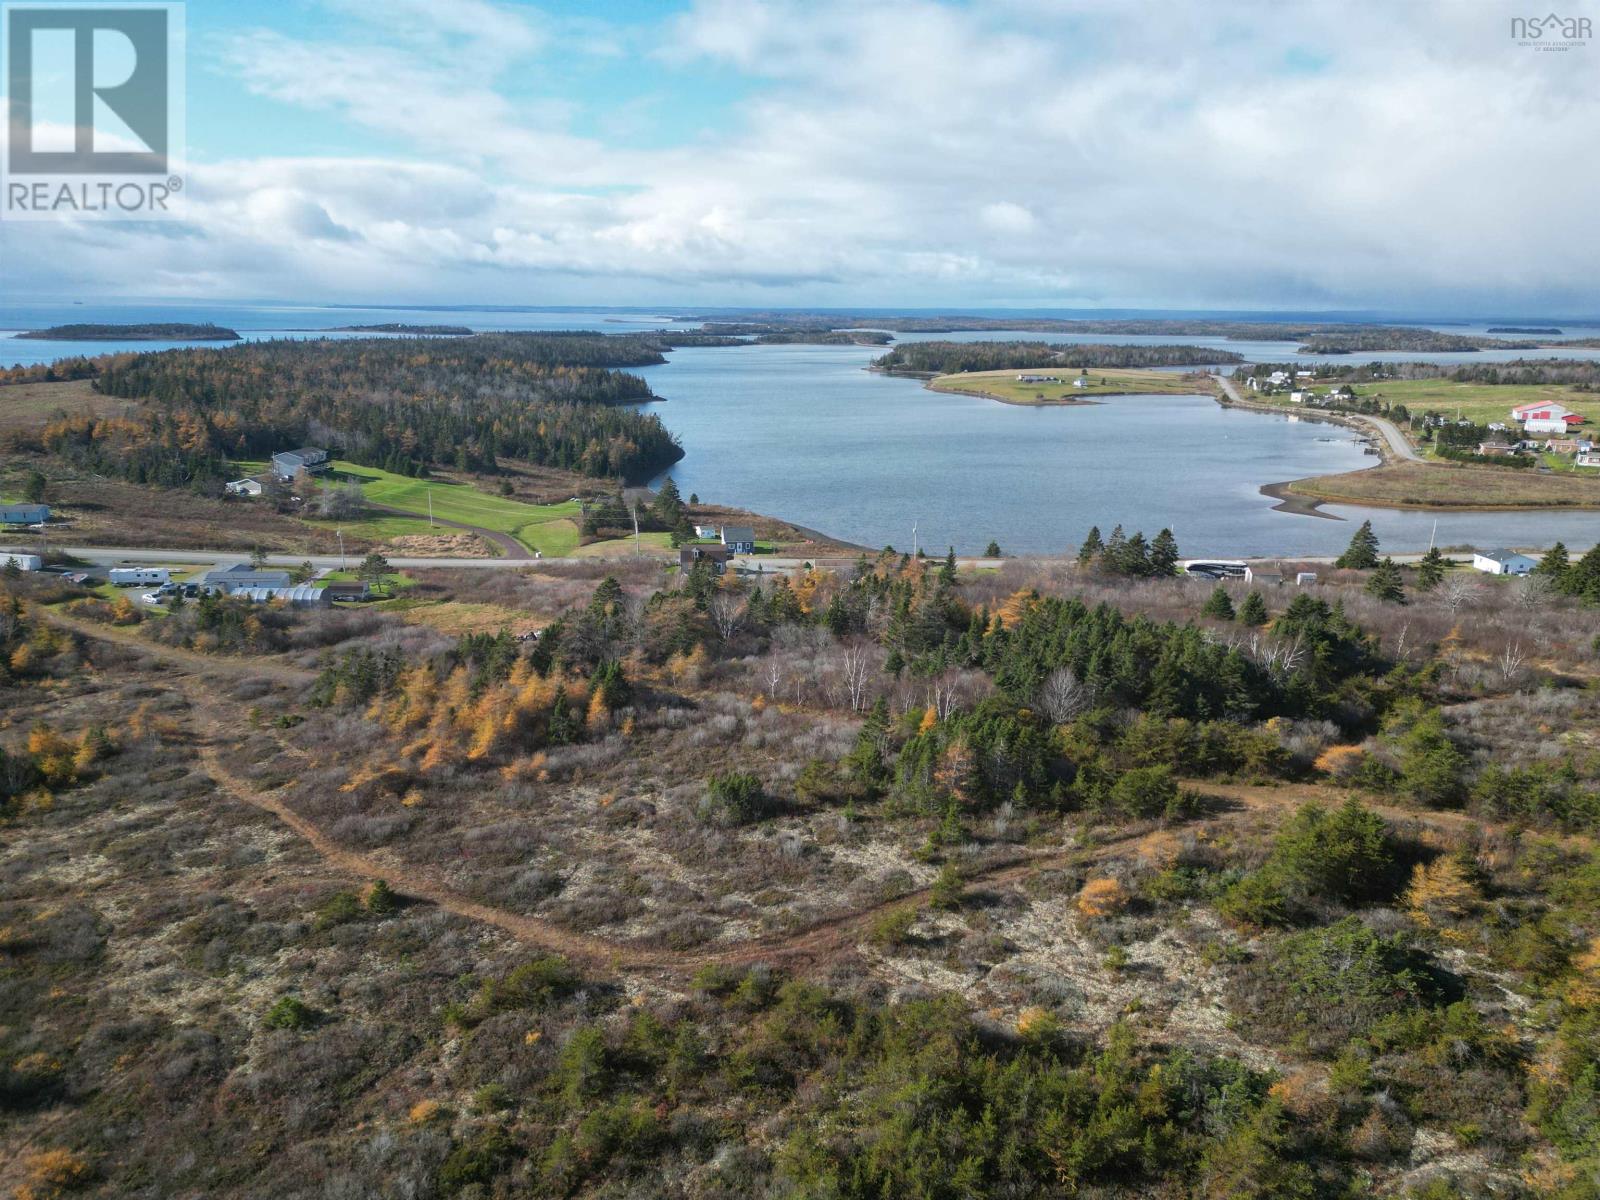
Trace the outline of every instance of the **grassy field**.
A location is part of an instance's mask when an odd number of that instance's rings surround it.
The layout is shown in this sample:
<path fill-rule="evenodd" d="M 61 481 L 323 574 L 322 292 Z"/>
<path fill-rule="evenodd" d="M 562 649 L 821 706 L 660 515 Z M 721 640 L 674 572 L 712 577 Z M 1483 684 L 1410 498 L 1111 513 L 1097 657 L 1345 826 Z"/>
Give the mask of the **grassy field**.
<path fill-rule="evenodd" d="M 624 538 L 591 543 L 577 548 L 573 553 L 577 557 L 615 558 L 632 556 L 635 551 L 635 543 L 632 536 Z M 640 549 L 643 556 L 654 557 L 676 557 L 671 545 L 671 534 L 667 532 L 646 532 L 639 535 Z"/>
<path fill-rule="evenodd" d="M 91 412 L 97 414 L 119 411 L 127 402 L 93 392 L 89 379 L 66 382 L 34 383 L 0 386 L 0 432 L 41 427 L 59 412 Z"/>
<path fill-rule="evenodd" d="M 1533 471 L 1439 463 L 1398 462 L 1360 471 L 1310 478 L 1292 483 L 1287 490 L 1296 495 L 1329 501 L 1397 507 L 1440 508 L 1520 508 L 1525 507 L 1600 508 L 1600 471 L 1587 478 L 1574 473 L 1538 474 Z"/>
<path fill-rule="evenodd" d="M 347 532 L 382 539 L 431 531 L 426 519 L 431 495 L 433 516 L 442 520 L 457 522 L 510 535 L 529 549 L 551 556 L 569 556 L 577 548 L 580 505 L 571 502 L 549 505 L 534 505 L 484 492 L 469 485 L 441 479 L 417 479 L 337 460 L 333 467 L 338 476 L 357 481 L 369 502 L 418 514 L 422 519 L 383 514 L 343 525 Z"/>
<path fill-rule="evenodd" d="M 1386 380 L 1374 383 L 1352 385 L 1357 395 L 1405 405 L 1414 415 L 1434 410 L 1453 418 L 1459 416 L 1481 424 L 1510 421 L 1510 409 L 1526 403 L 1553 400 L 1594 420 L 1600 412 L 1600 396 L 1561 385 L 1496 385 L 1431 379 L 1427 380 Z"/>
<path fill-rule="evenodd" d="M 1075 375 L 1071 368 L 957 373 L 934 378 L 928 385 L 932 390 L 981 395 L 1007 403 L 1024 405 L 1057 404 L 1089 401 L 1102 396 L 1136 394 L 1204 394 L 1212 391 L 1212 386 L 1203 375 L 1143 369 L 1095 369 L 1088 377 L 1088 386 L 1081 388 L 1073 386 Z M 1059 375 L 1060 382 L 1019 382 L 1019 375 Z"/>

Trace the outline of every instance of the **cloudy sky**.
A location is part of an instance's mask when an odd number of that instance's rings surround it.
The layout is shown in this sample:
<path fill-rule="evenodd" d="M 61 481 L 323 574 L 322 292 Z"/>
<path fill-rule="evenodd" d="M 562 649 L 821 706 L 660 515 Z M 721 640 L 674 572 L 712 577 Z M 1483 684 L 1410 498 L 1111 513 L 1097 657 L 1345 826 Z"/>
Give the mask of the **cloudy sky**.
<path fill-rule="evenodd" d="M 1556 54 L 1518 45 L 1510 30 L 1519 6 L 1494 0 L 1212 0 L 718 0 L 522 3 L 501 0 L 192 0 L 187 9 L 189 220 L 161 225 L 0 224 L 0 299 L 155 297 L 464 303 L 1270 308 L 1513 314 L 1600 312 L 1600 242 L 1591 225 L 1600 205 L 1600 40 Z M 1600 0 L 1568 6 L 1600 22 Z"/>

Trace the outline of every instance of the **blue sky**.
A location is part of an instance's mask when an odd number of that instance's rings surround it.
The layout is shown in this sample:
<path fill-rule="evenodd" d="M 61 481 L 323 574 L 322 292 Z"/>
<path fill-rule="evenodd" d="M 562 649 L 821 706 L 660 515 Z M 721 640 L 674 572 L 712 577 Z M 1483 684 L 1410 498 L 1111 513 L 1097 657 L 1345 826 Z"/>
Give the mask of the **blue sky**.
<path fill-rule="evenodd" d="M 880 0 L 648 0 L 636 3 L 492 0 L 194 0 L 187 6 L 189 218 L 180 225 L 0 225 L 0 297 L 192 297 L 460 303 L 1351 308 L 1443 313 L 1596 312 L 1597 241 L 1586 230 L 1600 198 L 1593 115 L 1600 107 L 1600 45 L 1551 55 L 1515 45 L 1499 7 L 1446 0 L 1307 0 L 1290 8 L 1263 0 Z"/>

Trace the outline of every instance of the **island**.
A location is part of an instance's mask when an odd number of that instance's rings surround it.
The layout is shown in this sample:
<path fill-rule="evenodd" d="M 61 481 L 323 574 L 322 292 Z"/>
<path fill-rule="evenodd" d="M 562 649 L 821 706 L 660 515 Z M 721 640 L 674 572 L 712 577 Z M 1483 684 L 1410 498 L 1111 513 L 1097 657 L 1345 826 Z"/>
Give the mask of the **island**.
<path fill-rule="evenodd" d="M 1497 326 L 1488 328 L 1486 332 L 1494 334 L 1548 335 L 1559 335 L 1563 333 L 1562 328 L 1550 327 Z"/>
<path fill-rule="evenodd" d="M 929 380 L 925 386 L 934 391 L 969 395 L 1022 406 L 1059 406 L 1095 403 L 1097 397 L 1124 395 L 1205 395 L 1214 392 L 1213 377 L 1204 374 L 1125 368 L 1095 369 L 1080 374 L 1078 370 L 1034 371 L 1003 370 L 942 375 Z"/>
<path fill-rule="evenodd" d="M 471 336 L 476 332 L 468 327 L 456 325 L 439 325 L 392 323 L 346 326 L 307 332 L 372 333 L 429 336 Z"/>
<path fill-rule="evenodd" d="M 69 324 L 19 333 L 14 337 L 33 340 L 86 341 L 239 341 L 242 336 L 234 330 L 211 323 L 197 324 L 181 323 L 97 324 Z"/>

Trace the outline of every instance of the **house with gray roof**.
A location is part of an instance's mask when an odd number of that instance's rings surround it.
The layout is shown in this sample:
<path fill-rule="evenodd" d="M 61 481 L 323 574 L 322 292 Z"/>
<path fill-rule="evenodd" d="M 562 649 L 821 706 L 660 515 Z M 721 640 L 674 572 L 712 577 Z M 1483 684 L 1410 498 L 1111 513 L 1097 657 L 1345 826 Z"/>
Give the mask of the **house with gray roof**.
<path fill-rule="evenodd" d="M 272 457 L 272 469 L 279 478 L 285 480 L 292 480 L 302 471 L 311 474 L 317 474 L 327 471 L 330 466 L 328 452 L 322 449 L 310 447 L 303 447 L 295 450 L 277 452 Z"/>
<path fill-rule="evenodd" d="M 724 526 L 721 530 L 720 538 L 722 545 L 735 554 L 751 554 L 755 552 L 755 532 L 752 527 L 738 526 Z"/>
<path fill-rule="evenodd" d="M 0 525 L 11 526 L 28 526 L 45 524 L 50 518 L 50 508 L 43 504 L 16 504 L 14 505 L 0 505 Z"/>

